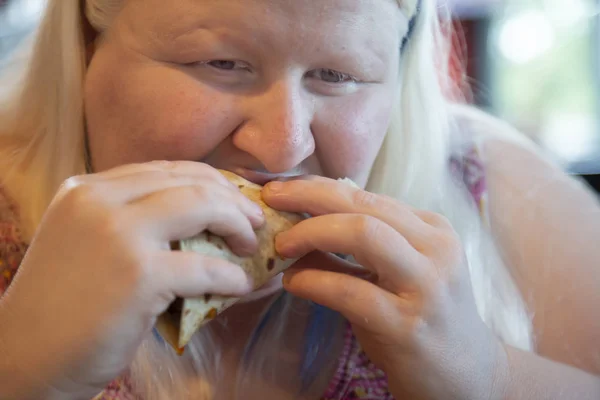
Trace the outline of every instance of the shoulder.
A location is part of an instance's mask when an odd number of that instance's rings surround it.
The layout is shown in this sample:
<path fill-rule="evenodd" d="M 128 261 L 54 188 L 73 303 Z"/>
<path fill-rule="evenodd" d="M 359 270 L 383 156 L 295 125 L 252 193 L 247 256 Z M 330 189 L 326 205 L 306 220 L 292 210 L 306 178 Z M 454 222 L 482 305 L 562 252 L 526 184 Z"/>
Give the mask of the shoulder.
<path fill-rule="evenodd" d="M 480 162 L 484 169 L 491 202 L 497 198 L 497 204 L 507 206 L 506 202 L 514 203 L 515 200 L 530 202 L 539 199 L 541 194 L 553 191 L 569 192 L 569 200 L 578 199 L 596 205 L 597 199 L 582 181 L 568 174 L 563 166 L 547 152 L 509 124 L 477 109 L 465 106 L 454 106 L 454 112 L 458 134 L 453 137 L 454 148 L 462 149 L 471 147 L 477 149 Z M 465 150 L 458 150 L 459 155 Z"/>
<path fill-rule="evenodd" d="M 460 109 L 463 127 L 481 147 L 489 196 L 489 208 L 491 233 L 505 263 L 521 292 L 533 317 L 533 326 L 536 336 L 536 350 L 543 356 L 597 373 L 600 369 L 598 354 L 588 350 L 598 347 L 600 335 L 600 320 L 594 317 L 597 313 L 592 305 L 600 303 L 600 282 L 598 278 L 598 259 L 600 255 L 597 239 L 600 235 L 600 200 L 584 182 L 570 175 L 554 160 L 533 143 L 507 124 L 480 112 Z M 588 321 L 575 330 L 571 329 L 578 321 Z"/>
<path fill-rule="evenodd" d="M 514 259 L 508 266 L 531 269 L 537 262 L 522 262 L 525 258 L 523 243 L 530 243 L 533 237 L 537 237 L 542 233 L 547 237 L 558 235 L 566 229 L 580 230 L 593 220 L 595 224 L 599 224 L 598 199 L 583 181 L 568 174 L 560 164 L 534 143 L 505 122 L 499 120 L 480 111 L 463 107 L 457 107 L 457 125 L 462 128 L 459 135 L 463 141 L 475 143 L 479 151 L 479 158 L 485 178 L 488 208 L 492 231 L 505 257 Z M 516 274 L 521 276 L 525 273 L 520 270 Z"/>
<path fill-rule="evenodd" d="M 27 247 L 23 240 L 19 227 L 18 207 L 10 198 L 5 189 L 0 184 L 0 295 L 2 295 L 10 283 L 19 266 L 24 255 Z"/>
<path fill-rule="evenodd" d="M 473 107 L 461 105 L 456 105 L 452 107 L 455 127 L 452 142 L 453 154 L 476 153 L 477 158 L 484 171 L 490 192 L 490 196 L 503 195 L 494 189 L 499 185 L 511 183 L 514 189 L 521 188 L 525 191 L 529 191 L 532 186 L 551 179 L 566 185 L 572 185 L 575 181 L 568 176 L 559 163 L 540 147 L 531 140 L 508 123 Z M 521 193 L 520 189 L 512 194 Z"/>
<path fill-rule="evenodd" d="M 479 147 L 485 149 L 497 146 L 506 146 L 505 149 L 510 148 L 521 151 L 526 151 L 537 157 L 549 159 L 547 155 L 543 154 L 539 147 L 535 143 L 514 127 L 505 121 L 498 118 L 484 111 L 472 106 L 458 104 L 454 104 L 450 106 L 453 125 L 453 133 L 451 142 L 453 146 L 458 147 L 470 144 L 475 144 Z"/>

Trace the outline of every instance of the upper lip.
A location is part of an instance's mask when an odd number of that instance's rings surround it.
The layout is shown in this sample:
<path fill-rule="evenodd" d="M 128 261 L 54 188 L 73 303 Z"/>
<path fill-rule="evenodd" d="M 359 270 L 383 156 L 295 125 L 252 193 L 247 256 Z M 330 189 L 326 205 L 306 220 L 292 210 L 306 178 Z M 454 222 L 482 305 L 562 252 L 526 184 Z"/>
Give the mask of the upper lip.
<path fill-rule="evenodd" d="M 296 177 L 301 175 L 299 174 L 276 174 L 260 172 L 247 169 L 243 168 L 235 168 L 230 171 L 236 174 L 249 181 L 259 185 L 264 185 L 271 181 L 276 180 L 282 178 L 291 178 Z"/>

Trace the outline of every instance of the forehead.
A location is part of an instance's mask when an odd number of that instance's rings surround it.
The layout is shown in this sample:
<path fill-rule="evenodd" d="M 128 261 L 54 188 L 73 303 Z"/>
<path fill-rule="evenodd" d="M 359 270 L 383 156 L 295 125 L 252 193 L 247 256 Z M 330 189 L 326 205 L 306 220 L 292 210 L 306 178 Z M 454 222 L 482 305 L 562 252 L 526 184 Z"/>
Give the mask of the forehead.
<path fill-rule="evenodd" d="M 274 39 L 286 42 L 310 41 L 314 42 L 343 41 L 348 44 L 357 43 L 383 47 L 393 44 L 405 35 L 409 19 L 403 14 L 397 0 L 203 0 L 128 0 L 123 11 L 128 24 L 132 26 L 135 32 L 144 35 L 150 32 L 161 40 L 174 40 L 198 30 L 225 30 L 246 35 L 246 39 L 267 45 Z"/>

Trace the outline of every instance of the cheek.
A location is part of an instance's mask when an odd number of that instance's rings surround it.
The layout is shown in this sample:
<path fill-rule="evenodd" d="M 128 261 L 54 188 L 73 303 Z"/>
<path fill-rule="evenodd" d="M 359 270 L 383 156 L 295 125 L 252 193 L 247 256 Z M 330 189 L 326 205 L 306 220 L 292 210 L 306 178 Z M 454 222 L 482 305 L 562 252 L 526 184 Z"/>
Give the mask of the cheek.
<path fill-rule="evenodd" d="M 114 63 L 110 54 L 97 54 L 86 78 L 86 116 L 93 159 L 97 169 L 103 169 L 126 163 L 148 161 L 158 159 L 176 159 L 197 160 L 203 158 L 235 128 L 234 103 L 231 99 L 211 92 L 210 88 L 200 87 L 198 83 L 183 72 L 155 63 L 138 64 L 124 60 L 120 63 Z"/>
<path fill-rule="evenodd" d="M 319 114 L 315 128 L 315 139 L 319 148 L 319 157 L 324 170 L 328 176 L 351 177 L 358 185 L 365 185 L 372 166 L 384 139 L 390 122 L 393 100 L 392 95 L 372 93 L 372 95 L 358 96 L 346 100 L 335 107 Z"/>

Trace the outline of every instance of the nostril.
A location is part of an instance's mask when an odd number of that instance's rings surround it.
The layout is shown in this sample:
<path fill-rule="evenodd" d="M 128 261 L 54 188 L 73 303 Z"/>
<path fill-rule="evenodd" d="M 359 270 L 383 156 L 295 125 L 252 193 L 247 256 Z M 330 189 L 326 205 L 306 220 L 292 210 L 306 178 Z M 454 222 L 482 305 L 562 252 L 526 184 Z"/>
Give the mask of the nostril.
<path fill-rule="evenodd" d="M 256 160 L 268 171 L 275 174 L 282 174 L 293 169 L 314 153 L 315 149 L 315 143 L 309 123 L 304 124 L 298 121 L 296 116 L 288 116 L 276 115 L 265 110 L 237 128 L 232 137 L 232 143 L 238 149 L 246 153 Z"/>

